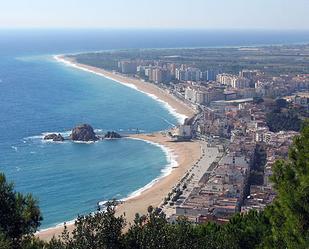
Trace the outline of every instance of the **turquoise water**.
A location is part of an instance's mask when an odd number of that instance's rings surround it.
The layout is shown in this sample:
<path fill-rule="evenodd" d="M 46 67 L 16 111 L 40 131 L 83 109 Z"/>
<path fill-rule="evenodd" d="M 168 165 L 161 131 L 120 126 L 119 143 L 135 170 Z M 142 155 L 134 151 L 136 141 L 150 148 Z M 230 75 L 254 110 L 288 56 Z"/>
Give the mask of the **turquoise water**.
<path fill-rule="evenodd" d="M 177 124 L 178 120 L 162 105 L 144 94 L 105 78 L 65 66 L 53 60 L 52 54 L 123 48 L 143 48 L 211 46 L 232 46 L 241 45 L 298 43 L 309 42 L 309 32 L 293 32 L 199 31 L 180 30 L 176 31 L 144 30 L 133 31 L 129 30 L 108 31 L 100 30 L 0 30 L 0 170 L 6 174 L 9 181 L 14 181 L 17 190 L 26 193 L 31 192 L 38 199 L 44 218 L 41 228 L 46 228 L 73 219 L 79 214 L 95 211 L 97 202 L 114 198 L 118 199 L 125 198 L 164 173 L 169 161 L 164 151 L 159 147 L 142 141 L 125 139 L 113 141 L 104 141 L 92 144 L 60 143 L 47 143 L 42 141 L 42 134 L 48 132 L 67 132 L 78 123 L 90 123 L 95 129 L 106 130 L 113 130 L 125 133 L 133 133 L 137 127 L 144 132 L 157 131 L 168 128 L 173 124 Z"/>
<path fill-rule="evenodd" d="M 93 127 L 104 131 L 113 130 L 124 133 L 134 133 L 136 128 L 144 132 L 158 131 L 169 127 L 173 124 L 177 124 L 177 119 L 173 116 L 160 104 L 144 94 L 105 78 L 65 66 L 53 60 L 52 56 L 29 56 L 27 57 L 10 57 L 0 61 L 1 82 L 0 87 L 1 110 L 0 137 L 0 164 L 8 179 L 15 182 L 17 190 L 24 192 L 30 192 L 39 199 L 44 218 L 42 229 L 51 226 L 73 219 L 79 214 L 84 214 L 95 210 L 97 202 L 114 198 L 118 199 L 125 198 L 131 193 L 144 186 L 160 175 L 168 163 L 165 153 L 157 146 L 141 141 L 127 139 L 112 141 L 102 141 L 92 144 L 78 144 L 69 142 L 61 143 L 47 143 L 42 140 L 42 133 L 51 132 L 62 132 L 66 133 L 75 125 L 81 123 L 90 123 Z"/>

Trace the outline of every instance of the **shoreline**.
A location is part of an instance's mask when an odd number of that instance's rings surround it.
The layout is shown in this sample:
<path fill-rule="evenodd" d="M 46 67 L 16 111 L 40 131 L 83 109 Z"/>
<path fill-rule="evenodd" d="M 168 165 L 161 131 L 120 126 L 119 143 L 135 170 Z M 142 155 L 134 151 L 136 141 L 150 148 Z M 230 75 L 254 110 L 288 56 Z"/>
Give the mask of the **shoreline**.
<path fill-rule="evenodd" d="M 161 174 L 149 183 L 133 192 L 123 199 L 123 203 L 119 204 L 116 209 L 116 216 L 125 214 L 125 218 L 129 224 L 133 222 L 136 213 L 146 214 L 148 205 L 159 206 L 164 198 L 183 176 L 187 170 L 191 168 L 201 155 L 200 145 L 198 141 L 184 142 L 171 142 L 169 138 L 158 132 L 151 134 L 143 134 L 129 135 L 126 139 L 133 139 L 145 141 L 161 148 L 167 158 L 168 164 L 161 170 Z M 77 63 L 73 60 L 65 59 L 63 55 L 53 56 L 58 61 L 74 68 L 93 73 L 112 80 L 141 92 L 147 95 L 156 101 L 160 102 L 171 114 L 177 118 L 180 123 L 187 117 L 192 117 L 196 112 L 195 110 L 179 100 L 176 97 L 153 84 L 144 82 L 138 79 L 130 78 L 101 69 Z M 43 229 L 35 234 L 43 240 L 49 240 L 54 236 L 60 235 L 64 228 L 63 224 L 59 224 L 54 227 Z M 69 231 L 74 230 L 74 221 L 69 221 L 66 223 Z"/>
<path fill-rule="evenodd" d="M 112 72 L 104 69 L 79 63 L 73 59 L 65 57 L 65 55 L 55 55 L 54 58 L 57 61 L 71 67 L 98 75 L 111 80 L 120 84 L 145 94 L 149 97 L 162 104 L 164 108 L 168 110 L 174 117 L 176 117 L 179 123 L 183 123 L 186 118 L 190 118 L 196 114 L 198 110 L 195 110 L 190 106 L 178 99 L 170 93 L 166 91 L 152 83 L 146 82 L 139 79 L 130 77 L 117 73 Z"/>
<path fill-rule="evenodd" d="M 148 143 L 161 149 L 164 154 L 167 161 L 167 163 L 165 167 L 161 169 L 161 173 L 154 179 L 150 182 L 148 183 L 144 186 L 136 190 L 131 193 L 126 197 L 122 199 L 119 200 L 122 201 L 127 201 L 131 199 L 133 199 L 139 196 L 145 191 L 149 189 L 155 184 L 172 173 L 173 169 L 177 168 L 179 165 L 177 161 L 178 156 L 173 150 L 166 146 L 158 143 L 157 142 L 140 138 L 140 136 L 144 135 L 149 136 L 153 136 L 149 134 L 142 134 L 140 135 L 130 135 L 123 139 L 128 139 L 142 141 Z"/>
<path fill-rule="evenodd" d="M 161 204 L 163 200 L 171 190 L 181 179 L 185 174 L 201 156 L 201 149 L 199 141 L 181 142 L 172 142 L 167 136 L 160 133 L 153 133 L 151 134 L 137 134 L 129 136 L 128 139 L 136 139 L 141 140 L 162 146 L 168 149 L 168 151 L 172 153 L 177 164 L 172 167 L 168 175 L 161 174 L 151 182 L 128 195 L 129 196 L 122 200 L 123 202 L 116 207 L 116 216 L 125 215 L 128 225 L 133 224 L 136 212 L 142 215 L 147 213 L 147 209 L 150 205 L 157 207 Z M 60 236 L 64 227 L 62 223 L 57 226 L 41 230 L 36 233 L 36 236 L 46 241 L 50 240 L 53 236 Z M 74 228 L 74 221 L 71 221 L 66 222 L 68 231 L 72 232 Z M 162 168 L 166 170 L 166 167 Z"/>
<path fill-rule="evenodd" d="M 121 204 L 117 206 L 116 212 L 116 216 L 122 215 L 124 212 L 128 223 L 133 223 L 136 213 L 142 214 L 147 214 L 147 210 L 148 206 L 159 207 L 167 195 L 172 189 L 201 156 L 201 146 L 199 141 L 192 141 L 176 142 L 170 141 L 170 138 L 164 134 L 160 133 L 154 133 L 152 134 L 141 134 L 131 135 L 130 138 L 141 140 L 160 145 L 168 149 L 170 156 L 175 159 L 176 164 L 170 166 L 169 170 L 166 174 L 162 174 L 152 181 L 152 185 L 148 188 L 139 193 L 141 194 L 130 197 Z"/>

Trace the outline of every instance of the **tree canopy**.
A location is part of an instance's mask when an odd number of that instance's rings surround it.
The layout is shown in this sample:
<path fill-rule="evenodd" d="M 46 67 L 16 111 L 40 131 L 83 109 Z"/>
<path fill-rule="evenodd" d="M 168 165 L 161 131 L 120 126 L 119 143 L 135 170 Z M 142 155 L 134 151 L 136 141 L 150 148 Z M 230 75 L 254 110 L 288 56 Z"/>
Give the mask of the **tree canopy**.
<path fill-rule="evenodd" d="M 298 115 L 295 111 L 290 110 L 286 112 L 273 112 L 267 113 L 266 118 L 267 125 L 269 126 L 270 130 L 271 131 L 275 132 L 291 130 L 296 131 L 300 131 L 302 122 Z"/>
<path fill-rule="evenodd" d="M 273 170 L 273 175 L 272 179 L 274 183 L 274 188 L 278 191 L 278 196 L 272 205 L 266 210 L 271 221 L 273 234 L 273 242 L 281 245 L 282 248 L 308 248 L 309 244 L 309 127 L 308 122 L 303 129 L 301 135 L 295 138 L 295 140 L 289 152 L 289 160 L 283 160 L 277 161 Z"/>
<path fill-rule="evenodd" d="M 8 183 L 4 174 L 0 174 L 0 245 L 6 248 L 11 245 L 14 248 L 20 248 L 22 243 L 27 237 L 31 237 L 40 225 L 42 219 L 38 204 L 36 200 L 30 194 L 24 195 L 18 192 L 14 191 L 14 186 L 12 183 Z"/>

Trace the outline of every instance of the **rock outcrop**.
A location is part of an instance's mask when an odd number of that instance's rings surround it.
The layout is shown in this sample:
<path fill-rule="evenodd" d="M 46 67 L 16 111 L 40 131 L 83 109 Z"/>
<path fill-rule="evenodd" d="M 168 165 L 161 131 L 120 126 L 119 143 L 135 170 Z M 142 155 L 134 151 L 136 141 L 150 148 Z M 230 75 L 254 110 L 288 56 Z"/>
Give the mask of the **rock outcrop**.
<path fill-rule="evenodd" d="M 121 135 L 113 131 L 112 132 L 108 131 L 104 136 L 104 138 L 108 139 L 112 139 L 121 138 Z"/>
<path fill-rule="evenodd" d="M 44 140 L 60 141 L 60 142 L 64 141 L 64 139 L 61 134 L 57 134 L 53 133 L 54 134 L 49 134 L 45 136 L 44 135 Z"/>
<path fill-rule="evenodd" d="M 74 141 L 86 141 L 84 142 L 92 141 L 96 141 L 99 139 L 96 135 L 92 127 L 88 124 L 84 124 L 80 125 L 76 126 L 78 127 L 73 128 L 72 132 L 70 136 L 70 139 Z"/>

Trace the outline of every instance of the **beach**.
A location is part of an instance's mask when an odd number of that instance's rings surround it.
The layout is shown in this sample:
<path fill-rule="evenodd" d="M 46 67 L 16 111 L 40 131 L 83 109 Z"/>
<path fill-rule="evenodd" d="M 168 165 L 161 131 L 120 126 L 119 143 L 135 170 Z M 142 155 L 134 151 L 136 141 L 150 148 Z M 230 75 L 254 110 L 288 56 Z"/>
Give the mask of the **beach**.
<path fill-rule="evenodd" d="M 154 134 L 145 134 L 133 135 L 133 137 L 160 144 L 169 149 L 174 155 L 177 162 L 177 167 L 173 168 L 170 174 L 160 179 L 149 188 L 142 192 L 140 195 L 133 198 L 130 198 L 123 203 L 118 206 L 116 212 L 117 216 L 125 213 L 126 220 L 131 223 L 134 219 L 136 213 L 145 214 L 147 213 L 147 207 L 149 206 L 158 207 L 164 198 L 179 181 L 183 176 L 193 165 L 201 156 L 201 150 L 200 145 L 198 141 L 184 142 L 171 142 L 168 137 L 160 133 L 156 133 Z"/>
<path fill-rule="evenodd" d="M 156 144 L 161 147 L 172 161 L 166 170 L 166 172 L 143 188 L 132 194 L 116 207 L 116 216 L 124 215 L 129 224 L 133 222 L 136 213 L 142 214 L 146 214 L 148 206 L 158 207 L 164 198 L 179 181 L 183 176 L 201 156 L 201 149 L 199 141 L 177 142 L 172 142 L 169 137 L 162 132 L 150 134 L 138 134 L 130 135 L 128 139 L 139 139 Z M 65 58 L 62 56 L 57 56 L 56 59 L 61 62 L 73 67 L 109 78 L 117 82 L 142 92 L 148 95 L 157 101 L 161 102 L 170 112 L 178 118 L 179 122 L 183 122 L 186 117 L 191 117 L 195 114 L 195 110 L 185 104 L 172 95 L 153 84 L 144 82 L 137 79 L 130 78 L 101 69 L 77 63 L 70 59 Z M 63 230 L 63 226 L 59 226 L 48 229 L 38 232 L 37 235 L 40 239 L 48 240 L 55 236 L 60 235 Z M 67 224 L 68 230 L 71 231 L 74 229 L 74 224 Z"/>
<path fill-rule="evenodd" d="M 116 216 L 124 215 L 128 223 L 132 223 L 136 213 L 142 214 L 146 214 L 148 206 L 152 205 L 154 207 L 158 207 L 164 198 L 178 182 L 183 176 L 201 156 L 201 149 L 198 141 L 184 142 L 171 142 L 168 136 L 161 133 L 156 133 L 152 134 L 138 134 L 130 136 L 135 139 L 140 139 L 161 145 L 167 148 L 173 155 L 177 163 L 177 166 L 173 168 L 169 174 L 160 178 L 152 184 L 152 186 L 141 192 L 138 195 L 130 197 L 121 204 L 116 207 Z M 63 230 L 63 226 L 60 226 L 48 229 L 37 233 L 38 237 L 45 240 L 49 240 L 54 236 L 60 235 Z M 67 225 L 69 231 L 73 231 L 74 227 L 72 223 Z"/>
<path fill-rule="evenodd" d="M 198 112 L 168 92 L 162 89 L 154 84 L 147 82 L 134 78 L 125 76 L 121 74 L 105 70 L 104 69 L 78 63 L 71 57 L 66 57 L 62 55 L 58 55 L 54 57 L 56 60 L 69 66 L 107 78 L 126 86 L 132 88 L 145 94 L 164 105 L 169 111 L 172 115 L 176 116 L 179 122 L 182 124 L 185 118 L 194 116 Z"/>

